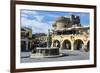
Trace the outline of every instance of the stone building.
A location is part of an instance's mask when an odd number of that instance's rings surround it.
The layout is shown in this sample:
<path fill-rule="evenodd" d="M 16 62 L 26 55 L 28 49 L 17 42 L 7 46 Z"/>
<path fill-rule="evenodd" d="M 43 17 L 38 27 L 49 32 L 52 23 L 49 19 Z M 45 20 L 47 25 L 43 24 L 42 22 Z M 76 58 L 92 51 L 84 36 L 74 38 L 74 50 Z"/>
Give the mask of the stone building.
<path fill-rule="evenodd" d="M 47 40 L 47 35 L 44 33 L 37 33 L 33 35 L 33 39 L 36 40 L 37 40 L 41 42 L 46 42 Z"/>
<path fill-rule="evenodd" d="M 80 17 L 78 16 L 73 15 L 69 17 L 64 17 L 62 16 L 58 18 L 52 26 L 53 26 L 52 41 L 52 47 L 59 47 L 60 49 L 71 50 L 71 51 L 76 50 L 83 50 L 88 51 L 89 49 L 90 38 L 89 37 L 89 28 L 90 30 L 89 26 L 82 26 L 80 23 Z"/>
<path fill-rule="evenodd" d="M 22 27 L 21 30 L 21 51 L 27 51 L 31 50 L 31 46 L 32 40 L 31 41 L 32 37 L 32 30 L 31 29 L 26 27 Z"/>
<path fill-rule="evenodd" d="M 47 34 L 43 33 L 37 33 L 33 35 L 33 39 L 31 40 L 33 40 L 35 45 L 37 45 L 37 47 L 47 47 L 47 40 L 48 42 Z M 50 41 L 51 39 L 51 34 L 50 36 Z"/>

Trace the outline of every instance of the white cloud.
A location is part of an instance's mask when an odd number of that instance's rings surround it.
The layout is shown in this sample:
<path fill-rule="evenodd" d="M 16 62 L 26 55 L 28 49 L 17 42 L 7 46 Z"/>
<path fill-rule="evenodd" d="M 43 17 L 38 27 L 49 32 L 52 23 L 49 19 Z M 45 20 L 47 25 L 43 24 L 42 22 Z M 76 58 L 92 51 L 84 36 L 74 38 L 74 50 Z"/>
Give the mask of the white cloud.
<path fill-rule="evenodd" d="M 22 10 L 21 15 L 21 26 L 24 27 L 22 26 L 32 28 L 32 33 L 47 33 L 48 29 L 51 29 L 52 28 L 52 24 L 53 22 L 52 21 L 46 22 L 47 21 L 44 22 L 42 21 L 44 18 L 45 17 L 36 11 L 26 10 Z M 57 16 L 53 15 L 47 15 L 53 17 L 55 16 L 56 17 L 58 16 L 56 15 Z M 33 19 L 29 19 L 29 17 L 33 17 Z"/>
<path fill-rule="evenodd" d="M 52 28 L 51 24 L 52 26 L 51 22 L 48 22 L 48 23 L 35 20 L 29 20 L 23 17 L 21 19 L 21 26 L 27 27 L 31 27 L 32 29 L 32 33 L 47 33 L 48 29 L 51 29 Z"/>
<path fill-rule="evenodd" d="M 26 18 L 30 17 L 34 17 L 37 21 L 43 21 L 41 20 L 45 17 L 44 16 L 39 14 L 37 11 L 27 10 L 22 10 L 21 13 L 22 11 L 21 15 L 22 17 L 26 17 Z"/>
<path fill-rule="evenodd" d="M 22 10 L 22 12 L 21 10 L 22 14 L 26 14 L 37 15 L 38 14 L 37 11 L 27 10 Z"/>
<path fill-rule="evenodd" d="M 41 22 L 43 20 L 44 16 L 40 15 L 36 15 L 33 17 L 35 17 L 37 21 Z"/>

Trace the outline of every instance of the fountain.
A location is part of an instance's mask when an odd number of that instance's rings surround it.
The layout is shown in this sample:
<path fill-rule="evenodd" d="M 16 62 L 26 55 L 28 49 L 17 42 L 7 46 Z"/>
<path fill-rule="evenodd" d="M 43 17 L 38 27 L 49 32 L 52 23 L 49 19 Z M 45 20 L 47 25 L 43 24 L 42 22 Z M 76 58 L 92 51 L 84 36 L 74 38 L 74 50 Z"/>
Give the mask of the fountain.
<path fill-rule="evenodd" d="M 43 47 L 36 47 L 36 51 L 35 49 L 36 52 L 31 54 L 31 56 L 29 57 L 34 58 L 38 58 L 51 57 L 57 57 L 62 55 L 61 53 L 60 55 L 59 48 L 57 47 L 50 47 L 50 30 L 48 30 L 47 39 L 47 47 L 41 48 Z"/>

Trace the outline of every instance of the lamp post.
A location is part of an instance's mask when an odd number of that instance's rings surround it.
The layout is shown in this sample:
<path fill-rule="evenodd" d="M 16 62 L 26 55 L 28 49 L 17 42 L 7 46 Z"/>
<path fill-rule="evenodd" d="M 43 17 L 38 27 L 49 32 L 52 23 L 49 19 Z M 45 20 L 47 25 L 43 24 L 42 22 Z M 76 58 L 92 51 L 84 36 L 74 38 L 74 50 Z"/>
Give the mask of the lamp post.
<path fill-rule="evenodd" d="M 47 38 L 47 48 L 50 48 L 50 29 L 48 29 Z"/>

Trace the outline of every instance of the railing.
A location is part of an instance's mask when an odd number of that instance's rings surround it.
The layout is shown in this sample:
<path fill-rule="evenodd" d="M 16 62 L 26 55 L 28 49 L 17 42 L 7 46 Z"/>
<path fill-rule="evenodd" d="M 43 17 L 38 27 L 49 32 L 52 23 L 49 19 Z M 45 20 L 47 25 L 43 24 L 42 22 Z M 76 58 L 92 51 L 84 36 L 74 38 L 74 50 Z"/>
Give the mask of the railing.
<path fill-rule="evenodd" d="M 89 35 L 81 35 L 77 34 L 79 35 L 52 35 L 52 38 L 57 37 L 55 38 L 59 37 L 57 38 L 62 37 L 60 38 L 67 37 L 72 37 L 70 36 L 79 37 L 89 37 Z"/>

